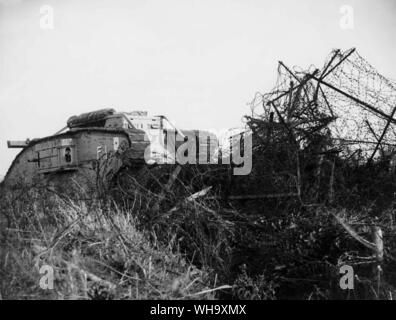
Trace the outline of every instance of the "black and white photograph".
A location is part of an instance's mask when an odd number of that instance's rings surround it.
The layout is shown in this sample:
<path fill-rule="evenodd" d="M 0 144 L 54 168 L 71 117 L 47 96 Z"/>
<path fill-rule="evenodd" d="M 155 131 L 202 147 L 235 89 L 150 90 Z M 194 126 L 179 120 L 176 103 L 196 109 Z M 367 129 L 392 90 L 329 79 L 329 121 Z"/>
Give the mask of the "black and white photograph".
<path fill-rule="evenodd" d="M 141 301 L 141 319 L 204 317 L 214 315 L 253 316 L 252 302 L 267 300 L 396 300 L 396 0 L 383 0 L 0 0 L 0 300 L 116 300 Z"/>

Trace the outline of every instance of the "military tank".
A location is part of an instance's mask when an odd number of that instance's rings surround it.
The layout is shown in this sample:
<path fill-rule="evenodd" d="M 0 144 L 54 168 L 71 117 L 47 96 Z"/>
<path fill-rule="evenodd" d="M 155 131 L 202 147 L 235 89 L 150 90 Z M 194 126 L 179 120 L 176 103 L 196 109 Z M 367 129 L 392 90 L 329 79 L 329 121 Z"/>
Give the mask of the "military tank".
<path fill-rule="evenodd" d="M 177 163 L 174 150 L 189 137 L 193 137 L 196 141 L 196 157 L 199 158 L 201 153 L 207 154 L 214 153 L 213 149 L 217 145 L 216 136 L 207 132 L 204 134 L 208 139 L 199 139 L 200 131 L 196 130 L 181 130 L 177 128 L 164 116 L 149 116 L 147 111 L 118 112 L 114 109 L 108 108 L 70 117 L 67 121 L 67 126 L 55 134 L 43 138 L 20 141 L 7 141 L 8 147 L 22 149 L 12 163 L 3 181 L 4 185 L 27 184 L 31 183 L 37 178 L 65 183 L 72 180 L 82 184 L 92 183 L 97 177 L 99 172 L 104 176 L 113 175 L 123 167 L 134 167 L 139 168 L 156 164 L 168 165 Z M 174 139 L 169 139 L 170 134 Z"/>

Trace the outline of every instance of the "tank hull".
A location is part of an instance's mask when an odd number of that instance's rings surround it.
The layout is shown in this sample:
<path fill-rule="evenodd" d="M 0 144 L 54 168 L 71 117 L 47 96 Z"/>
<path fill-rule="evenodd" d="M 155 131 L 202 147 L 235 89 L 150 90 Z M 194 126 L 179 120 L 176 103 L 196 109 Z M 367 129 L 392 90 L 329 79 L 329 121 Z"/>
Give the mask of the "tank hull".
<path fill-rule="evenodd" d="M 34 140 L 16 156 L 7 173 L 4 180 L 4 185 L 14 185 L 19 184 L 28 185 L 34 183 L 38 179 L 49 179 L 54 176 L 59 180 L 64 180 L 60 177 L 67 177 L 66 181 L 73 178 L 78 182 L 85 184 L 89 182 L 92 183 L 97 179 L 98 175 L 105 175 L 111 172 L 117 171 L 123 164 L 122 154 L 125 150 L 132 149 L 135 151 L 128 156 L 138 161 L 144 158 L 144 153 L 149 144 L 144 138 L 144 133 L 133 130 L 126 130 L 95 128 L 89 129 L 83 129 L 71 130 L 65 133 Z"/>

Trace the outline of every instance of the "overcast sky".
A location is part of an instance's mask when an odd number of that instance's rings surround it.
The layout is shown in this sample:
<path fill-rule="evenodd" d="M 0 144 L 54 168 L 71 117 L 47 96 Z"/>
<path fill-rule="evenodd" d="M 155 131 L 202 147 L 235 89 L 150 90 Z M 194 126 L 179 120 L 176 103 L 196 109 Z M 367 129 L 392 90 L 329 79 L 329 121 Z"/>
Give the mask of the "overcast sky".
<path fill-rule="evenodd" d="M 256 91 L 265 92 L 271 89 L 276 79 L 277 60 L 281 60 L 290 66 L 299 65 L 305 68 L 311 64 L 321 67 L 331 49 L 356 47 L 360 54 L 386 76 L 396 80 L 396 0 L 323 1 L 315 0 L 282 1 L 226 0 L 197 1 L 95 0 L 40 1 L 30 0 L 0 0 L 0 175 L 4 175 L 18 150 L 7 149 L 5 141 L 47 136 L 64 127 L 69 116 L 110 106 L 121 111 L 146 110 L 153 114 L 164 114 L 182 128 L 219 129 L 240 126 L 243 115 L 249 113 L 248 103 Z M 343 15 L 339 9 L 344 5 L 350 5 L 354 10 L 354 29 L 342 29 L 339 22 Z M 44 29 L 39 25 L 43 15 L 39 9 L 48 4 L 53 10 L 53 29 Z"/>

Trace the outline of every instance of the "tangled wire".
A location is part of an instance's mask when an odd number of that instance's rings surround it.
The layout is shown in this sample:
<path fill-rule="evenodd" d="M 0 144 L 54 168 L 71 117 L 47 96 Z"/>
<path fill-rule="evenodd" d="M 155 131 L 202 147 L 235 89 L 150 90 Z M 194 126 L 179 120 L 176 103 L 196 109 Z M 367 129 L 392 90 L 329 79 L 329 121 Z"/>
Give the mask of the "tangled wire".
<path fill-rule="evenodd" d="M 379 156 L 392 152 L 396 142 L 395 129 L 391 124 L 396 123 L 394 116 L 396 109 L 396 83 L 382 75 L 353 49 L 345 51 L 333 50 L 327 59 L 322 69 L 316 69 L 311 66 L 308 70 L 301 70 L 297 68 L 290 69 L 283 63 L 279 61 L 277 82 L 274 89 L 266 94 L 257 93 L 251 104 L 252 118 L 259 119 L 268 122 L 272 121 L 286 124 L 290 130 L 295 131 L 297 142 L 304 146 L 309 138 L 315 133 L 327 134 L 331 139 L 333 144 L 342 150 L 344 156 L 359 155 L 363 161 L 371 160 Z M 271 119 L 272 115 L 276 116 L 275 120 Z"/>

